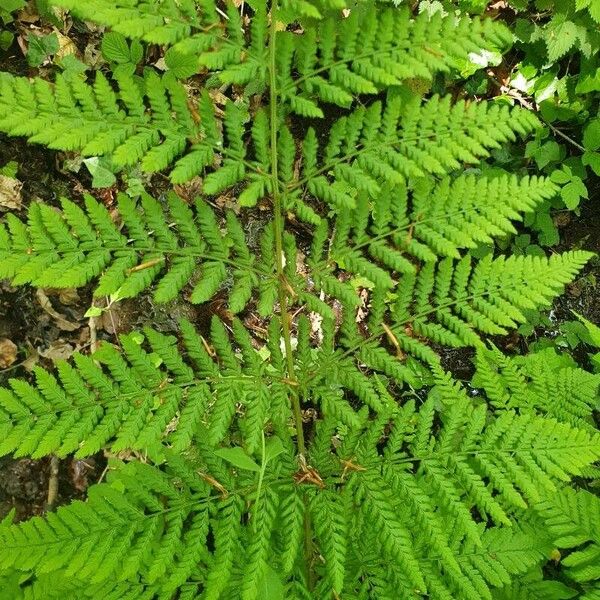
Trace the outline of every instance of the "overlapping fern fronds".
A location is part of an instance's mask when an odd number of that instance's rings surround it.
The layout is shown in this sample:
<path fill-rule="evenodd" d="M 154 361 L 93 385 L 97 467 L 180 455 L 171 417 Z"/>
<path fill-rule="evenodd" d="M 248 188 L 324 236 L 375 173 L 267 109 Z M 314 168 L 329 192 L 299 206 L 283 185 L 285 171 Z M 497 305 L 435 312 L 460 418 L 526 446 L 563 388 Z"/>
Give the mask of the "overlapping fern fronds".
<path fill-rule="evenodd" d="M 290 447 L 282 443 L 231 454 L 221 440 L 211 438 L 212 428 L 199 420 L 190 435 L 196 444 L 184 460 L 176 443 L 166 454 L 168 469 L 133 463 L 117 468 L 115 481 L 92 488 L 87 503 L 77 502 L 44 519 L 37 518 L 22 525 L 4 525 L 0 530 L 3 552 L 1 564 L 42 574 L 50 570 L 65 576 L 118 588 L 140 576 L 141 589 L 165 598 L 184 585 L 215 598 L 212 585 L 224 590 L 242 584 L 244 598 L 253 598 L 270 568 L 276 570 L 284 586 L 297 585 L 295 559 L 301 551 L 304 504 L 289 485 L 292 474 L 312 499 L 309 506 L 323 563 L 318 593 L 359 594 L 361 584 L 352 565 L 360 548 L 367 552 L 360 568 L 367 580 L 378 579 L 380 586 L 391 591 L 400 580 L 407 595 L 429 591 L 432 597 L 491 598 L 491 588 L 507 584 L 513 576 L 543 561 L 545 544 L 534 531 L 500 527 L 485 530 L 484 521 L 511 526 L 511 515 L 540 500 L 559 483 L 600 457 L 600 438 L 547 417 L 521 416 L 507 409 L 489 421 L 484 404 L 475 408 L 464 392 L 440 372 L 437 380 L 445 411 L 437 411 L 433 394 L 419 410 L 410 402 L 399 408 L 382 386 L 378 391 L 382 409 L 378 418 L 347 427 L 337 448 L 333 447 L 329 429 L 338 419 L 325 417 L 314 446 L 322 450 L 307 457 L 310 465 L 298 471 Z M 211 530 L 217 544 L 209 551 L 205 541 Z M 250 508 L 242 506 L 241 494 L 255 499 Z M 244 586 L 238 578 L 250 578 L 253 584 Z M 439 429 L 433 425 L 437 415 L 443 420 Z M 250 518 L 245 526 L 241 517 L 247 511 Z M 171 346 L 171 368 L 176 370 Z M 383 438 L 378 447 L 371 442 Z"/>
<path fill-rule="evenodd" d="M 330 317 L 332 309 L 317 296 L 324 293 L 339 299 L 349 312 L 359 302 L 357 292 L 339 277 L 339 269 L 364 278 L 371 286 L 372 336 L 383 333 L 381 317 L 385 317 L 398 349 L 419 354 L 419 337 L 452 346 L 479 344 L 478 332 L 499 334 L 525 320 L 524 310 L 546 306 L 585 264 L 590 254 L 578 251 L 543 259 L 538 257 L 484 258 L 476 264 L 464 250 L 515 230 L 512 223 L 554 192 L 554 185 L 545 179 L 500 177 L 488 180 L 464 177 L 435 184 L 433 189 L 425 182 L 413 192 L 410 204 L 405 187 L 382 189 L 375 200 L 371 217 L 369 200 L 362 194 L 357 209 L 342 211 L 334 223 L 334 238 L 326 249 L 329 230 L 326 220 L 320 220 L 308 259 L 314 282 L 311 286 L 297 270 L 298 254 L 293 238 L 286 238 L 287 283 L 299 300 L 308 303 L 311 309 Z M 272 224 L 264 226 L 259 249 L 250 247 L 240 223 L 232 211 L 226 214 L 224 233 L 213 210 L 199 199 L 192 208 L 174 194 L 167 198 L 168 209 L 146 194 L 137 205 L 123 193 L 118 196 L 118 216 L 124 225 L 120 228 L 102 204 L 87 195 L 85 212 L 69 200 L 63 200 L 61 214 L 42 204 L 31 204 L 27 225 L 10 214 L 5 227 L 0 227 L 0 276 L 12 278 L 14 284 L 30 283 L 37 286 L 80 287 L 96 279 L 96 296 L 134 297 L 155 283 L 154 299 L 159 302 L 172 301 L 186 286 L 191 302 L 207 302 L 229 283 L 229 309 L 235 314 L 245 309 L 255 293 L 259 314 L 270 315 L 278 298 Z M 415 335 L 404 331 L 409 324 Z M 475 201 L 484 193 L 486 201 Z"/>
<path fill-rule="evenodd" d="M 569 588 L 540 579 L 540 570 L 556 545 L 575 550 L 564 561 L 566 575 L 593 599 L 597 586 L 596 505 L 589 494 L 565 490 L 572 478 L 590 476 L 600 455 L 600 436 L 590 415 L 597 406 L 597 379 L 548 351 L 526 358 L 506 358 L 480 336 L 501 334 L 525 321 L 527 311 L 547 307 L 592 256 L 582 250 L 545 257 L 470 254 L 470 250 L 516 232 L 517 223 L 558 191 L 550 179 L 465 170 L 538 126 L 532 113 L 495 102 L 453 101 L 448 97 L 420 96 L 404 83 L 452 71 L 473 52 L 507 45 L 505 29 L 490 21 L 412 14 L 374 3 L 346 6 L 338 0 L 287 0 L 281 3 L 147 0 L 56 0 L 55 4 L 130 38 L 162 47 L 167 72 L 159 76 L 152 66 L 107 78 L 101 71 L 88 79 L 67 72 L 51 82 L 0 75 L 0 130 L 60 150 L 105 157 L 115 171 L 141 166 L 148 173 L 167 171 L 173 183 L 193 182 L 201 197 L 189 203 L 171 192 L 157 199 L 119 194 L 113 211 L 87 195 L 82 204 L 62 199 L 60 209 L 33 202 L 24 221 L 9 214 L 0 227 L 0 275 L 16 285 L 92 288 L 113 302 L 152 291 L 156 302 L 226 300 L 228 309 L 203 332 L 183 321 L 178 338 L 149 328 L 121 336 L 117 347 L 103 341 L 92 355 L 78 354 L 52 371 L 36 367 L 31 382 L 13 378 L 0 392 L 0 455 L 33 456 L 110 454 L 108 481 L 91 487 L 88 498 L 24 523 L 0 524 L 0 582 L 22 600 L 87 598 L 147 600 L 292 599 L 419 600 L 568 597 Z M 476 375 L 469 393 L 441 367 L 438 346 L 476 346 Z"/>
<path fill-rule="evenodd" d="M 122 73 L 116 76 L 115 87 L 100 71 L 91 85 L 79 77 L 58 75 L 54 85 L 37 78 L 33 87 L 26 79 L 3 74 L 0 78 L 0 130 L 58 150 L 75 150 L 86 156 L 107 156 L 116 170 L 139 162 L 148 173 L 170 169 L 173 183 L 182 183 L 217 167 L 217 154 L 225 159 L 204 185 L 210 195 L 242 181 L 248 181 L 247 202 L 254 202 L 268 192 L 268 142 L 266 116 L 256 115 L 251 132 L 244 130 L 249 111 L 247 102 L 226 102 L 222 124 L 209 93 L 205 90 L 196 102 L 187 101 L 185 87 L 169 76 L 158 77 L 153 70 L 145 70 L 144 79 Z M 355 94 L 376 93 L 396 85 L 408 77 L 430 77 L 484 46 L 504 45 L 507 41 L 506 29 L 489 21 L 456 20 L 452 17 L 429 19 L 425 14 L 413 20 L 407 11 L 373 11 L 366 8 L 353 11 L 349 18 L 331 17 L 301 36 L 284 31 L 277 33 L 280 101 L 303 116 L 322 116 L 319 100 L 349 106 Z M 394 180 L 424 172 L 442 173 L 462 162 L 473 162 L 506 139 L 531 130 L 536 123 L 530 112 L 476 104 L 451 103 L 434 99 L 421 106 L 419 99 L 404 102 L 393 94 L 384 110 L 378 102 L 341 120 L 335 125 L 318 174 L 309 173 L 317 160 L 317 145 L 312 131 L 304 143 L 305 171 L 311 193 L 333 204 L 344 203 L 349 176 L 352 186 L 373 188 L 381 177 Z M 253 85 L 256 91 L 266 88 L 266 13 L 260 7 L 253 18 L 250 46 L 246 47 L 238 10 L 231 4 L 227 16 L 228 38 L 218 35 L 220 17 L 209 1 L 198 14 L 192 2 L 126 3 L 119 5 L 98 0 L 90 3 L 59 3 L 85 18 L 113 26 L 116 32 L 155 43 L 174 43 L 173 71 L 197 54 L 198 65 L 216 72 L 225 82 Z M 285 162 L 295 161 L 290 132 L 284 126 L 279 143 Z M 338 182 L 329 189 L 324 182 L 332 160 Z M 343 144 L 353 149 L 352 157 L 338 156 Z M 246 143 L 252 136 L 255 151 L 249 157 Z M 361 37 L 359 56 L 357 36 Z"/>

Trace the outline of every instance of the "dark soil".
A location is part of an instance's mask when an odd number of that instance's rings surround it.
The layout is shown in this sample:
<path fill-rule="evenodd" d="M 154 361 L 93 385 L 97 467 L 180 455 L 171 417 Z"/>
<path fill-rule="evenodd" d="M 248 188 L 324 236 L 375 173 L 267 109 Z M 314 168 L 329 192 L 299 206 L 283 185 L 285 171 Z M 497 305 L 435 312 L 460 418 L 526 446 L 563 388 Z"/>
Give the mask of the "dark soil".
<path fill-rule="evenodd" d="M 46 510 L 50 475 L 50 460 L 46 458 L 40 460 L 4 458 L 0 460 L 0 519 L 14 509 L 16 520 L 23 520 L 35 515 L 43 514 Z M 103 455 L 82 460 L 68 459 L 60 462 L 58 478 L 58 494 L 54 504 L 59 505 L 67 503 L 75 499 L 84 499 L 88 486 L 99 481 L 104 471 L 106 463 Z"/>

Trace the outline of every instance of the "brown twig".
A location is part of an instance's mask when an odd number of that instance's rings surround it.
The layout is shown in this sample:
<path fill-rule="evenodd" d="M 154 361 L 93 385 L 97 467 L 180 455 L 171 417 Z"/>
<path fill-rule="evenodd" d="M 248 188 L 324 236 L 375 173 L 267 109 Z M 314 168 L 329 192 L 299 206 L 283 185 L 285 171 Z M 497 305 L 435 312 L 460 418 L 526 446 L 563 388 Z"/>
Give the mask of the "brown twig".
<path fill-rule="evenodd" d="M 48 485 L 48 490 L 46 507 L 48 511 L 52 510 L 56 502 L 58 494 L 58 479 L 60 463 L 59 458 L 55 456 L 51 456 L 50 463 L 50 475 Z"/>

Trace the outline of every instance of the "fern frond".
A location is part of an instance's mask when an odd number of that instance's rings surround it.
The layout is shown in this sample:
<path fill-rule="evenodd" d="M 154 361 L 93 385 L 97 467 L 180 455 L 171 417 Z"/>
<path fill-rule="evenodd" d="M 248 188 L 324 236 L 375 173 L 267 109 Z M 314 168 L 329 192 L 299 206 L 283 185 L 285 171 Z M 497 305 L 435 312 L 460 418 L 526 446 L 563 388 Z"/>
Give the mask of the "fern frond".
<path fill-rule="evenodd" d="M 591 257 L 589 253 L 576 251 L 548 258 L 528 257 L 493 258 L 489 255 L 474 264 L 469 254 L 458 261 L 446 258 L 438 262 L 425 262 L 418 273 L 401 273 L 397 283 L 392 279 L 388 282 L 374 272 L 378 269 L 387 275 L 386 271 L 366 260 L 353 261 L 353 251 L 342 248 L 336 252 L 340 266 L 372 281 L 374 285 L 382 287 L 382 292 L 391 295 L 392 301 L 381 306 L 381 314 L 384 318 L 373 326 L 370 339 L 384 337 L 395 346 L 398 357 L 402 362 L 404 352 L 410 354 L 429 364 L 436 363 L 435 355 L 423 341 L 430 340 L 448 346 L 479 346 L 481 342 L 477 332 L 501 334 L 525 321 L 524 310 L 546 307 Z M 380 370 L 387 371 L 372 358 L 368 358 L 369 351 L 363 334 L 342 341 L 349 354 L 364 346 L 362 359 Z M 407 380 L 404 376 L 390 374 L 400 380 Z"/>
<path fill-rule="evenodd" d="M 207 505 L 194 506 L 190 501 L 193 492 L 205 489 L 206 485 L 199 477 L 195 489 L 180 490 L 170 485 L 166 476 L 150 466 L 133 464 L 124 469 L 124 483 L 132 493 L 125 496 L 117 489 L 107 484 L 96 486 L 90 490 L 87 502 L 75 502 L 42 519 L 37 517 L 21 525 L 3 527 L 0 533 L 5 550 L 0 559 L 4 567 L 35 570 L 41 573 L 64 569 L 65 575 L 99 583 L 114 576 L 123 580 L 132 572 L 136 572 L 159 557 L 167 568 L 174 569 L 184 562 L 184 542 L 187 531 L 193 531 L 196 536 L 194 543 L 203 545 L 208 531 Z M 172 508 L 166 513 L 160 497 Z M 145 574 L 152 580 L 152 568 Z M 184 526 L 184 521 L 192 515 L 192 520 Z"/>
<path fill-rule="evenodd" d="M 566 575 L 574 581 L 582 583 L 595 582 L 600 588 L 600 498 L 585 490 L 576 490 L 569 488 L 563 488 L 560 492 L 545 499 L 534 508 L 540 515 L 552 539 L 559 548 L 573 549 L 573 551 L 560 561 L 565 568 Z"/>
<path fill-rule="evenodd" d="M 2 73 L 0 77 L 0 130 L 12 136 L 26 136 L 30 142 L 42 144 L 56 150 L 76 151 L 85 156 L 106 156 L 115 170 L 140 163 L 143 170 L 149 173 L 170 169 L 172 183 L 183 183 L 215 166 L 217 151 L 227 156 L 226 160 L 206 179 L 205 192 L 214 194 L 243 180 L 246 176 L 246 163 L 258 181 L 263 181 L 260 161 L 245 161 L 246 149 L 243 143 L 247 113 L 245 105 L 226 101 L 222 128 L 212 100 L 206 90 L 201 94 L 196 108 L 188 99 L 185 87 L 167 76 L 160 77 L 154 71 L 147 71 L 143 80 L 123 73 L 114 75 L 117 91 L 113 91 L 113 84 L 99 71 L 93 84 L 65 75 L 58 75 L 53 85 L 39 78 L 31 86 L 26 79 Z"/>
<path fill-rule="evenodd" d="M 191 282 L 190 299 L 194 303 L 207 302 L 225 285 L 228 279 L 225 264 L 235 264 L 230 301 L 230 309 L 236 313 L 244 309 L 259 281 L 272 278 L 274 268 L 273 249 L 264 245 L 260 263 L 254 266 L 254 258 L 248 247 L 245 234 L 237 218 L 231 213 L 227 215 L 227 232 L 223 234 L 212 208 L 198 199 L 193 209 L 173 193 L 168 196 L 168 208 L 144 194 L 138 206 L 124 194 L 118 194 L 118 214 L 110 215 L 104 207 L 90 196 L 85 197 L 86 211 L 67 200 L 62 201 L 62 214 L 42 204 L 31 203 L 27 226 L 11 215 L 7 219 L 8 231 L 1 225 L 0 256 L 0 277 L 11 278 L 15 284 L 29 283 L 37 286 L 68 287 L 81 287 L 92 281 L 96 282 L 95 296 L 135 297 L 155 283 L 154 300 L 163 303 L 172 300 Z M 118 219 L 122 219 L 123 227 L 117 226 Z"/>
<path fill-rule="evenodd" d="M 443 176 L 462 168 L 465 163 L 475 163 L 505 142 L 515 139 L 516 134 L 525 135 L 538 127 L 536 118 L 528 111 L 484 103 L 452 103 L 448 97 L 434 97 L 425 102 L 398 92 L 389 92 L 385 104 L 377 101 L 366 107 L 360 107 L 334 123 L 320 161 L 317 161 L 317 148 L 312 130 L 306 135 L 303 168 L 303 179 L 312 195 L 334 207 L 346 210 L 356 205 L 356 191 L 376 196 L 383 182 L 393 186 L 428 175 Z M 334 177 L 333 183 L 327 175 L 331 173 Z"/>
<path fill-rule="evenodd" d="M 0 129 L 10 135 L 26 136 L 31 142 L 45 145 L 53 149 L 77 151 L 86 156 L 108 156 L 116 169 L 141 162 L 148 172 L 165 169 L 188 148 L 188 140 L 201 136 L 201 130 L 196 124 L 187 103 L 184 89 L 176 83 L 149 71 L 144 80 L 137 80 L 125 74 L 115 75 L 118 91 L 114 91 L 111 84 L 102 73 L 98 71 L 94 84 L 90 85 L 77 78 L 58 75 L 54 85 L 38 78 L 32 86 L 26 79 L 3 74 L 0 78 Z M 205 166 L 212 163 L 212 157 L 207 156 Z M 151 109 L 146 111 L 145 101 Z"/>
<path fill-rule="evenodd" d="M 402 410 L 382 421 L 372 434 L 395 449 L 386 453 L 383 460 L 374 445 L 364 437 L 368 435 L 361 426 L 355 438 L 356 445 L 345 444 L 337 451 L 345 464 L 352 464 L 351 485 L 357 485 L 356 507 L 365 507 L 368 489 L 391 490 L 394 499 L 374 496 L 371 504 L 355 527 L 355 538 L 374 541 L 372 535 L 383 536 L 382 526 L 372 527 L 378 511 L 386 514 L 386 522 L 394 524 L 393 539 L 377 537 L 382 546 L 381 556 L 372 558 L 389 569 L 392 563 L 406 577 L 418 577 L 404 561 L 421 553 L 428 559 L 415 562 L 432 598 L 492 598 L 491 588 L 509 584 L 515 576 L 542 562 L 552 549 L 548 538 L 537 534 L 535 528 L 518 530 L 507 515 L 518 515 L 527 504 L 536 504 L 540 498 L 555 498 L 557 485 L 568 473 L 575 473 L 598 457 L 600 451 L 599 438 L 546 417 L 520 416 L 508 410 L 486 423 L 485 407 L 475 408 L 464 392 L 456 390 L 446 397 L 454 400 L 441 414 L 442 426 L 438 432 L 434 426 L 435 411 L 431 397 L 418 413 L 414 409 Z M 395 548 L 394 543 L 403 545 L 403 560 L 385 554 Z M 373 481 L 374 473 L 383 468 L 385 484 L 363 483 Z M 476 514 L 485 522 L 490 519 L 501 526 L 485 531 Z M 585 458 L 579 463 L 579 445 L 583 440 Z M 450 520 L 454 523 L 449 530 L 435 524 Z M 361 557 L 366 568 L 370 571 L 369 558 Z M 430 566 L 431 556 L 439 556 L 438 562 Z"/>
<path fill-rule="evenodd" d="M 257 354 L 254 362 L 240 361 L 231 347 L 232 342 L 224 329 L 214 323 L 212 341 L 217 351 L 215 359 L 204 350 L 204 344 L 190 324 L 182 324 L 184 341 L 192 364 L 188 363 L 176 348 L 176 339 L 146 328 L 147 347 L 141 334 L 121 336 L 122 353 L 109 344 L 103 344 L 92 358 L 76 354 L 72 363 L 59 363 L 56 376 L 40 368 L 35 369 L 36 385 L 31 385 L 16 379 L 10 381 L 10 388 L 0 388 L 0 430 L 3 434 L 0 453 L 28 454 L 37 457 L 54 453 L 64 457 L 73 451 L 79 456 L 90 455 L 107 446 L 116 452 L 127 449 L 153 449 L 166 438 L 178 452 L 188 448 L 193 437 L 207 423 L 212 431 L 210 437 L 215 445 L 223 439 L 233 417 L 238 402 L 246 408 L 239 424 L 249 452 L 255 452 L 264 426 L 269 419 L 269 382 L 265 377 L 262 363 Z M 229 369 L 220 372 L 217 361 L 229 361 Z M 256 402 L 265 402 L 259 408 Z"/>
<path fill-rule="evenodd" d="M 201 4 L 191 0 L 176 1 L 168 0 L 155 3 L 142 0 L 110 2 L 106 0 L 91 0 L 83 4 L 74 0 L 53 0 L 51 4 L 69 10 L 80 19 L 95 22 L 106 26 L 130 38 L 143 40 L 150 43 L 162 45 L 175 43 L 189 38 L 194 31 L 210 25 L 219 20 L 214 5 L 210 0 L 203 0 Z M 202 8 L 201 12 L 197 9 L 200 4 Z M 199 40 L 197 34 L 194 39 Z M 214 39 L 215 33 L 210 39 Z"/>
<path fill-rule="evenodd" d="M 511 40 L 506 29 L 488 20 L 457 19 L 453 16 L 441 17 L 440 12 L 432 17 L 424 14 L 414 17 L 406 10 L 391 9 L 376 11 L 367 6 L 359 6 L 350 10 L 348 16 L 335 16 L 322 20 L 317 28 L 309 28 L 302 36 L 290 32 L 281 34 L 278 43 L 283 55 L 280 59 L 278 74 L 282 96 L 289 102 L 293 111 L 303 116 L 322 116 L 317 101 L 329 102 L 348 108 L 356 95 L 375 94 L 388 87 L 400 85 L 404 80 L 412 78 L 432 79 L 434 72 L 447 72 L 471 52 L 484 48 L 507 46 Z M 298 72 L 298 78 L 291 77 L 292 69 Z"/>
<path fill-rule="evenodd" d="M 479 243 L 485 243 L 515 231 L 512 221 L 519 221 L 543 201 L 553 196 L 557 188 L 549 180 L 535 177 L 519 179 L 514 176 L 502 176 L 488 179 L 462 176 L 455 179 L 445 179 L 437 184 L 430 180 L 421 180 L 410 197 L 404 186 L 386 186 L 371 200 L 364 194 L 358 196 L 356 209 L 338 214 L 334 225 L 335 235 L 331 255 L 342 267 L 350 268 L 352 264 L 381 263 L 388 271 L 411 275 L 417 271 L 418 261 L 430 262 L 439 257 L 459 258 L 463 250 L 473 248 Z M 388 281 L 383 274 L 373 277 L 383 283 Z M 372 219 L 367 218 L 372 206 Z"/>
<path fill-rule="evenodd" d="M 499 408 L 517 408 L 521 410 L 534 410 L 545 413 L 559 420 L 584 428 L 595 429 L 591 421 L 591 415 L 596 406 L 600 377 L 577 367 L 570 360 L 566 360 L 553 349 L 548 349 L 521 357 L 506 357 L 495 348 L 489 349 L 479 348 L 477 354 L 475 363 L 477 368 L 473 385 L 482 387 L 491 404 Z"/>
<path fill-rule="evenodd" d="M 344 497 L 332 492 L 325 492 L 314 497 L 311 507 L 311 512 L 316 534 L 325 564 L 326 580 L 324 586 L 335 594 L 341 594 L 344 582 L 347 530 L 347 509 L 344 505 Z"/>

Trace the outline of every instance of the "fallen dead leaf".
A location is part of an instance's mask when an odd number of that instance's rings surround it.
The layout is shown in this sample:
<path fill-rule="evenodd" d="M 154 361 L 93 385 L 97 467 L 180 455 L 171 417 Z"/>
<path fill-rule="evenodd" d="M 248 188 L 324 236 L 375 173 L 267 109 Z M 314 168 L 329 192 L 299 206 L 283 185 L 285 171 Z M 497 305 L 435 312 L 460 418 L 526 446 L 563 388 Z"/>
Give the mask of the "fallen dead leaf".
<path fill-rule="evenodd" d="M 79 294 L 75 288 L 66 288 L 64 289 L 60 289 L 58 295 L 60 303 L 66 306 L 76 305 L 80 300 Z"/>
<path fill-rule="evenodd" d="M 58 58 L 63 58 L 68 55 L 78 55 L 78 50 L 76 45 L 74 41 L 70 38 L 60 33 L 55 27 L 54 31 L 57 36 L 59 44 L 59 49 L 55 56 Z"/>
<path fill-rule="evenodd" d="M 16 360 L 18 347 L 8 338 L 0 338 L 0 368 L 4 369 L 10 367 Z"/>
<path fill-rule="evenodd" d="M 22 182 L 16 179 L 2 175 L 0 175 L 0 207 L 12 210 L 20 210 L 22 202 L 21 191 L 23 186 Z"/>
<path fill-rule="evenodd" d="M 59 328 L 65 331 L 74 331 L 80 328 L 79 324 L 68 321 L 65 316 L 56 311 L 53 307 L 48 297 L 42 288 L 38 288 L 36 291 L 36 296 L 43 310 L 52 317 Z"/>
<path fill-rule="evenodd" d="M 39 355 L 52 361 L 55 362 L 62 360 L 66 360 L 72 356 L 76 349 L 70 344 L 61 339 L 58 339 L 50 344 L 49 348 L 45 350 L 38 350 Z"/>
<path fill-rule="evenodd" d="M 40 22 L 40 16 L 36 8 L 35 3 L 31 2 L 21 10 L 18 15 L 17 21 L 22 24 L 32 24 Z"/>

